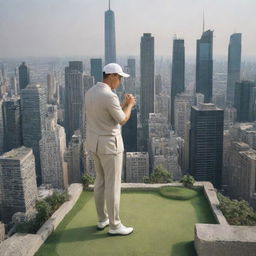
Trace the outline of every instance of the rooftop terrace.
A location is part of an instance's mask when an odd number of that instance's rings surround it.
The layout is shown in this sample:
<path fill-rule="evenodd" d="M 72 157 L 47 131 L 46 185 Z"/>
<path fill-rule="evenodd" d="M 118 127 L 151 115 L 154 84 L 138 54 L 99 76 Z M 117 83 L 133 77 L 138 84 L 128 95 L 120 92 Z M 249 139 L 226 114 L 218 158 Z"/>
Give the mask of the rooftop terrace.
<path fill-rule="evenodd" d="M 103 231 L 98 231 L 95 226 L 97 221 L 96 214 L 92 192 L 82 192 L 81 196 L 73 208 L 66 216 L 54 232 L 49 237 L 43 245 L 35 255 L 37 256 L 70 255 L 82 256 L 91 255 L 95 256 L 100 255 L 109 256 L 118 255 L 127 256 L 160 255 L 191 256 L 196 255 L 193 244 L 194 236 L 194 223 L 216 223 L 211 210 L 202 190 L 198 188 L 196 191 L 180 188 L 172 194 L 188 200 L 176 200 L 168 198 L 169 194 L 160 195 L 159 190 L 152 191 L 133 190 L 122 192 L 121 201 L 121 217 L 123 224 L 134 226 L 134 233 L 125 237 L 110 237 L 107 233 L 107 228 Z"/>

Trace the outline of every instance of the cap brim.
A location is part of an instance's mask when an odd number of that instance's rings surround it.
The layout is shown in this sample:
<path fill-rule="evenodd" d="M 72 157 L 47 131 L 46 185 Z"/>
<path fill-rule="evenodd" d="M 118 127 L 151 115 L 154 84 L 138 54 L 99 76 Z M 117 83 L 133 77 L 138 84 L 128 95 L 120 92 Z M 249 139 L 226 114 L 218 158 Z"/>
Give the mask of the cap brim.
<path fill-rule="evenodd" d="M 130 77 L 130 75 L 126 73 L 122 72 L 123 73 L 118 73 L 119 75 L 126 78 Z"/>

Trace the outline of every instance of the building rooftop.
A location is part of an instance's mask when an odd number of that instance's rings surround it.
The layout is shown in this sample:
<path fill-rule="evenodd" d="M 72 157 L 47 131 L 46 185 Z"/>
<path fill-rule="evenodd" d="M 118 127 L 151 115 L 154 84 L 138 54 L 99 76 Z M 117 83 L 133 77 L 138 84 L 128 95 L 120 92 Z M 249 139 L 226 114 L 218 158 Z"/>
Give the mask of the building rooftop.
<path fill-rule="evenodd" d="M 129 256 L 133 255 L 144 256 L 154 255 L 161 256 L 171 255 L 176 256 L 188 255 L 191 256 L 196 255 L 193 244 L 194 236 L 194 223 L 216 223 L 203 192 L 198 190 L 190 199 L 184 200 L 176 200 L 164 197 L 157 191 L 133 191 L 127 192 L 123 192 L 121 196 L 121 217 L 123 224 L 134 227 L 134 231 L 131 235 L 123 237 L 119 236 L 112 237 L 107 234 L 108 228 L 102 231 L 98 231 L 95 226 L 97 221 L 95 207 L 92 192 L 82 192 L 82 193 L 77 203 L 34 256 L 51 256 L 55 255 L 68 256 L 73 255 L 80 256 L 96 256 L 100 255 L 109 256 Z"/>
<path fill-rule="evenodd" d="M 30 148 L 24 147 L 26 146 L 21 146 L 21 147 L 14 149 L 10 150 L 12 151 L 7 152 L 0 156 L 0 160 L 5 159 L 22 160 L 30 153 L 32 153 L 32 149 Z"/>

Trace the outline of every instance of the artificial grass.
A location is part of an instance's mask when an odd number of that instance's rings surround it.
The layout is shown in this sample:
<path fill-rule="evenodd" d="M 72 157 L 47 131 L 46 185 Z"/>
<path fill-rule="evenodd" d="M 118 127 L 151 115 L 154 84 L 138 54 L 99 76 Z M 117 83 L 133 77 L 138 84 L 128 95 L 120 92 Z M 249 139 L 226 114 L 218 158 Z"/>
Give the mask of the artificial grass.
<path fill-rule="evenodd" d="M 161 187 L 159 190 L 160 195 L 164 196 L 164 197 L 176 200 L 188 200 L 193 198 L 199 195 L 200 191 L 199 189 L 193 189 L 181 187 L 165 186 L 166 187 Z"/>
<path fill-rule="evenodd" d="M 216 223 L 210 209 L 207 201 L 202 192 L 190 200 L 173 200 L 163 197 L 157 192 L 133 192 L 123 192 L 121 198 L 121 211 L 120 213 L 123 224 L 134 227 L 134 233 L 126 237 L 118 236 L 112 237 L 107 234 L 108 228 L 102 231 L 98 231 L 95 226 L 97 221 L 96 214 L 92 192 L 83 192 L 78 201 L 72 210 L 64 219 L 52 235 L 47 240 L 34 256 L 96 256 L 100 255 L 109 256 L 164 256 L 168 255 L 175 256 L 191 256 L 196 255 L 193 247 L 194 231 L 194 223 Z"/>

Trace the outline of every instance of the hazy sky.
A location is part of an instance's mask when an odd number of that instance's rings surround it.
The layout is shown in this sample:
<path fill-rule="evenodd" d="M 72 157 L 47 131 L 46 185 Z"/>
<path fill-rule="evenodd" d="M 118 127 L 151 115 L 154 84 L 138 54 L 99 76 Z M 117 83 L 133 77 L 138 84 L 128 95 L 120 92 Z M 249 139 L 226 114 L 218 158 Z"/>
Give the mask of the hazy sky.
<path fill-rule="evenodd" d="M 205 28 L 214 29 L 214 54 L 226 56 L 230 34 L 240 31 L 243 35 L 243 56 L 256 56 L 256 20 L 255 16 L 256 0 L 112 0 L 111 6 L 115 13 L 117 46 L 117 55 L 139 55 L 140 38 L 144 32 L 151 33 L 155 38 L 155 54 L 160 56 L 172 54 L 172 41 L 174 34 L 185 39 L 186 55 L 195 55 L 196 47 L 196 39 L 200 38 L 202 31 L 202 13 L 205 12 Z M 0 0 L 0 57 L 51 56 L 91 56 L 98 57 L 104 55 L 104 12 L 108 7 L 108 0 Z"/>

